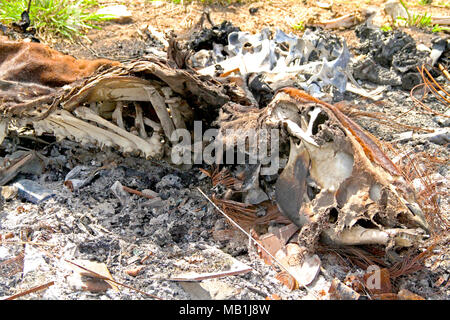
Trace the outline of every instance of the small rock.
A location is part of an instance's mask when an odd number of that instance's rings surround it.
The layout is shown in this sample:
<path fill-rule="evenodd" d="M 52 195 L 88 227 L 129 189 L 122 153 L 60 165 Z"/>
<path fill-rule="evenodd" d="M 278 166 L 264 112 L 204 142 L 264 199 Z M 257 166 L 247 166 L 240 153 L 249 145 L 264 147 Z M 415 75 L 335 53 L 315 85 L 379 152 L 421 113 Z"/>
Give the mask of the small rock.
<path fill-rule="evenodd" d="M 444 116 L 437 116 L 433 117 L 433 121 L 437 123 L 439 126 L 444 127 L 449 127 L 450 125 L 450 119 L 447 117 L 450 116 L 450 110 L 446 111 L 448 112 L 445 112 Z"/>
<path fill-rule="evenodd" d="M 183 187 L 181 183 L 181 178 L 173 174 L 169 174 L 165 176 L 156 184 L 156 191 L 168 188 L 175 188 L 180 189 Z"/>
<path fill-rule="evenodd" d="M 56 195 L 53 191 L 44 187 L 32 180 L 23 179 L 16 182 L 13 186 L 17 187 L 18 191 L 18 196 L 35 204 L 41 203 Z"/>
<path fill-rule="evenodd" d="M 113 6 L 109 6 L 99 9 L 96 14 L 103 15 L 113 16 L 114 17 L 110 20 L 119 23 L 127 23 L 132 21 L 132 15 L 125 5 L 115 5 Z"/>
<path fill-rule="evenodd" d="M 257 7 L 253 7 L 249 9 L 249 13 L 252 15 L 256 14 L 258 12 L 259 8 Z"/>
<path fill-rule="evenodd" d="M 250 189 L 245 195 L 244 198 L 244 202 L 250 204 L 258 204 L 269 199 L 266 193 L 260 188 L 252 188 L 254 189 Z"/>
<path fill-rule="evenodd" d="M 165 1 L 153 0 L 152 2 L 151 0 L 151 5 L 156 8 L 158 8 L 164 5 L 165 3 Z"/>

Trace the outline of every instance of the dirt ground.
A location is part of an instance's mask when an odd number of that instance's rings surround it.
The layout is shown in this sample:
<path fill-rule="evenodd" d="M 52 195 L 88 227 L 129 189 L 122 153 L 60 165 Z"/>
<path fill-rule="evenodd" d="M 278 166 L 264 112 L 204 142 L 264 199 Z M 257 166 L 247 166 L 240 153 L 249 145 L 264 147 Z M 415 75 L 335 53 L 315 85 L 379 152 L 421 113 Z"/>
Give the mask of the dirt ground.
<path fill-rule="evenodd" d="M 25 141 L 10 137 L 2 145 L 1 156 L 25 148 L 40 150 L 50 160 L 41 176 L 27 175 L 55 193 L 54 197 L 38 205 L 16 198 L 4 203 L 0 216 L 0 235 L 12 234 L 11 243 L 0 246 L 0 297 L 6 297 L 49 282 L 55 281 L 48 289 L 29 294 L 19 299 L 60 299 L 64 300 L 95 299 L 152 299 L 151 295 L 164 299 L 239 299 L 262 300 L 275 295 L 284 300 L 311 299 L 330 299 L 327 294 L 332 278 L 344 279 L 350 274 L 361 274 L 363 270 L 338 254 L 324 250 L 319 254 L 322 264 L 321 273 L 307 289 L 290 290 L 275 278 L 277 272 L 261 260 L 244 235 L 229 226 L 226 221 L 196 189 L 211 190 L 211 182 L 197 167 L 184 171 L 162 162 L 123 156 L 117 152 L 104 152 L 94 148 L 80 148 L 78 144 L 65 140 L 58 142 Z M 315 1 L 281 0 L 237 3 L 226 5 L 195 3 L 182 5 L 169 2 L 137 0 L 123 2 L 133 14 L 132 22 L 124 24 L 106 22 L 101 25 L 102 29 L 89 31 L 86 38 L 73 43 L 57 39 L 49 40 L 48 44 L 55 49 L 78 58 L 105 58 L 124 61 L 146 54 L 152 43 L 142 31 L 147 24 L 162 32 L 174 31 L 179 35 L 187 35 L 206 9 L 210 10 L 212 20 L 217 24 L 227 19 L 244 31 L 256 32 L 265 27 L 277 28 L 300 35 L 303 33 L 290 27 L 302 21 L 311 24 L 369 8 L 378 10 L 385 1 L 335 1 L 330 9 L 318 8 Z M 393 89 L 383 92 L 383 100 L 375 102 L 347 92 L 340 98 L 363 112 L 381 112 L 395 118 L 399 123 L 420 128 L 440 128 L 449 126 L 448 119 L 416 108 L 408 91 Z M 406 289 L 427 299 L 450 299 L 450 256 L 448 241 L 435 250 L 434 255 L 424 261 L 425 269 L 399 277 L 392 282 L 395 290 Z M 448 194 L 448 142 L 413 139 L 398 142 L 399 134 L 407 130 L 403 127 L 383 125 L 368 117 L 355 117 L 358 123 L 382 141 L 391 144 L 394 151 L 390 155 L 423 153 L 445 160 L 433 166 L 433 174 L 437 174 L 445 186 L 442 190 Z M 97 293 L 81 290 L 65 260 L 89 260 L 104 263 L 115 280 L 149 294 L 145 295 L 128 288 L 113 289 Z M 212 248 L 217 248 L 253 269 L 248 273 L 203 281 L 202 286 L 168 279 L 196 265 L 197 271 L 210 272 L 229 269 L 219 254 L 207 253 Z M 62 183 L 66 174 L 79 165 L 87 166 L 87 170 L 101 169 L 92 183 L 71 193 Z M 157 199 L 149 199 L 130 194 L 123 203 L 109 189 L 116 181 L 136 190 L 150 189 L 159 194 Z M 414 5 L 411 1 L 410 10 L 450 17 L 450 7 Z M 353 54 L 359 42 L 352 27 L 346 30 L 329 31 L 345 39 Z M 417 43 L 429 45 L 433 34 L 416 29 L 409 28 L 404 31 L 411 34 Z M 424 102 L 437 113 L 448 113 L 448 108 L 430 95 Z M 440 204 L 442 214 L 449 214 L 449 201 L 443 197 Z M 125 270 L 143 268 L 136 277 L 128 275 Z M 19 242 L 28 239 L 42 243 L 36 247 Z M 99 1 L 103 6 L 117 1 Z"/>

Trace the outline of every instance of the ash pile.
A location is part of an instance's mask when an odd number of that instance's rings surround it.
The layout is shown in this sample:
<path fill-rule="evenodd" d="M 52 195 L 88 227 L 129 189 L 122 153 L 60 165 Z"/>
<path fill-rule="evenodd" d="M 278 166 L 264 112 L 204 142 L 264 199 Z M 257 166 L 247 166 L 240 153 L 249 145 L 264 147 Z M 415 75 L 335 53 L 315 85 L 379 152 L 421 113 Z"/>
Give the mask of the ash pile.
<path fill-rule="evenodd" d="M 407 278 L 412 273 L 437 282 L 449 271 L 448 261 L 435 252 L 444 252 L 449 220 L 439 207 L 447 208 L 447 165 L 434 159 L 433 185 L 423 179 L 422 163 L 416 171 L 410 158 L 390 150 L 375 130 L 382 123 L 396 126 L 402 133 L 389 139 L 419 148 L 413 151 L 424 156 L 431 143 L 438 146 L 433 151 L 447 153 L 448 134 L 448 39 L 435 39 L 428 47 L 416 45 L 412 37 L 400 31 L 385 33 L 362 25 L 355 31 L 361 42 L 359 48 L 349 48 L 345 40 L 321 29 L 307 29 L 302 37 L 267 28 L 253 35 L 226 22 L 193 32 L 191 37 L 163 39 L 151 54 L 126 62 L 106 60 L 74 60 L 41 44 L 12 41 L 0 37 L 0 45 L 8 49 L 0 58 L 0 70 L 15 70 L 1 75 L 0 134 L 2 142 L 2 195 L 0 268 L 1 274 L 0 295 L 8 296 L 33 286 L 37 278 L 48 285 L 43 293 L 33 292 L 34 297 L 73 299 L 77 298 L 260 299 L 418 299 L 446 294 L 440 283 L 435 289 Z M 385 99 L 396 105 L 411 93 L 411 103 L 426 108 L 426 124 L 401 125 L 393 116 L 372 108 Z M 378 124 L 367 129 L 360 117 L 369 117 Z M 353 106 L 369 100 L 367 110 Z M 419 99 L 413 90 L 429 93 Z M 28 59 L 20 52 L 29 52 L 35 59 Z M 403 104 L 394 112 L 405 113 Z M 371 285 L 374 278 L 379 279 L 378 286 Z"/>

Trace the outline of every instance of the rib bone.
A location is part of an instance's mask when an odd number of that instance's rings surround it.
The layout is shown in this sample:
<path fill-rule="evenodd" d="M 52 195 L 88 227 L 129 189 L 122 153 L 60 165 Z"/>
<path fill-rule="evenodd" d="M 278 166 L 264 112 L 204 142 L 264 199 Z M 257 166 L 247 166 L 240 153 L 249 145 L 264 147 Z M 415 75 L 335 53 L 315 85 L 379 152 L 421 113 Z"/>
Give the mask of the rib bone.
<path fill-rule="evenodd" d="M 160 95 L 156 89 L 151 87 L 145 87 L 148 97 L 161 123 L 163 129 L 166 136 L 170 138 L 172 134 L 175 129 L 174 125 L 167 110 L 164 98 Z"/>
<path fill-rule="evenodd" d="M 119 135 L 131 141 L 135 144 L 135 149 L 140 149 L 143 155 L 147 158 L 157 156 L 160 151 L 160 146 L 151 145 L 145 140 L 139 137 L 133 135 L 125 130 L 114 125 L 93 113 L 89 108 L 83 107 L 79 107 L 74 111 L 77 116 L 83 119 L 93 121 L 113 131 Z"/>

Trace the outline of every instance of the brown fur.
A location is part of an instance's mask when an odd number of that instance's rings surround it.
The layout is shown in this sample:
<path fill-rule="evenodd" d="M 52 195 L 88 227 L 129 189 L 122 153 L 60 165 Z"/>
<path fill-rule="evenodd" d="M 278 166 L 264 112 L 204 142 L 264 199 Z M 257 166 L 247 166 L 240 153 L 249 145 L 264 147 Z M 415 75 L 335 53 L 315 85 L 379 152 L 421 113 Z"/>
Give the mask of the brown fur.
<path fill-rule="evenodd" d="M 34 83 L 45 86 L 52 87 L 60 87 L 80 79 L 92 75 L 101 65 L 116 65 L 120 63 L 104 59 L 94 60 L 91 61 L 80 59 L 78 60 L 73 57 L 60 53 L 40 43 L 33 43 L 10 41 L 5 37 L 0 37 L 0 80 Z"/>

